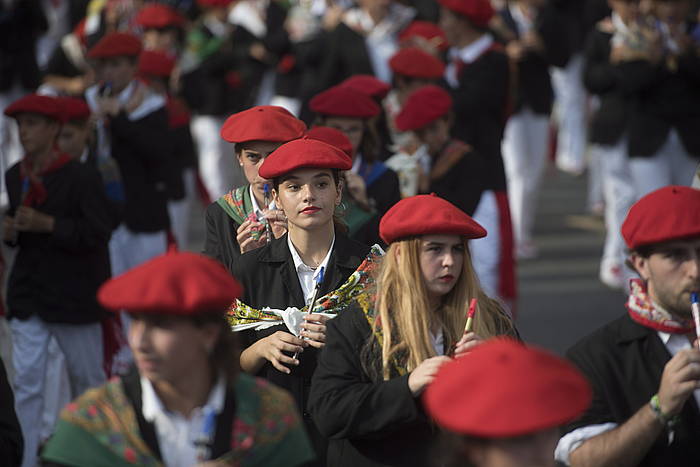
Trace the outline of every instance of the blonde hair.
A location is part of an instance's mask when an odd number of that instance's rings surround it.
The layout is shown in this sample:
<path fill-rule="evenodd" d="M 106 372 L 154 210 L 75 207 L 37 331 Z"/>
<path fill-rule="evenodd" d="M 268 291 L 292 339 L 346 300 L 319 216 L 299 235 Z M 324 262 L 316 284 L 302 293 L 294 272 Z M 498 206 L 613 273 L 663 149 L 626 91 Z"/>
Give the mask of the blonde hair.
<path fill-rule="evenodd" d="M 381 330 L 381 373 L 384 380 L 390 379 L 391 360 L 398 357 L 410 372 L 426 359 L 437 355 L 431 341 L 431 329 L 439 325 L 443 332 L 445 351 L 458 341 L 464 332 L 469 301 L 473 298 L 477 298 L 477 307 L 472 330 L 482 338 L 505 334 L 515 334 L 512 321 L 497 301 L 489 297 L 483 292 L 473 269 L 465 239 L 463 269 L 453 289 L 443 297 L 442 304 L 436 312 L 431 312 L 427 292 L 420 265 L 421 237 L 392 242 L 385 256 L 378 274 L 375 309 L 374 334 Z"/>

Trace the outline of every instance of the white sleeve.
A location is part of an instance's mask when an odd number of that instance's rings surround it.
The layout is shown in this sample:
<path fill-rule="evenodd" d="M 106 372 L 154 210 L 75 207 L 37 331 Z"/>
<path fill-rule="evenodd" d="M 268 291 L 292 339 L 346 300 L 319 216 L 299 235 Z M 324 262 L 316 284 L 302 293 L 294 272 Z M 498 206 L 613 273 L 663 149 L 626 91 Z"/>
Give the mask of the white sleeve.
<path fill-rule="evenodd" d="M 570 454 L 583 443 L 589 439 L 616 428 L 619 425 L 615 423 L 605 423 L 601 424 L 589 425 L 574 430 L 563 436 L 559 441 L 555 450 L 555 459 L 569 467 L 570 464 Z"/>

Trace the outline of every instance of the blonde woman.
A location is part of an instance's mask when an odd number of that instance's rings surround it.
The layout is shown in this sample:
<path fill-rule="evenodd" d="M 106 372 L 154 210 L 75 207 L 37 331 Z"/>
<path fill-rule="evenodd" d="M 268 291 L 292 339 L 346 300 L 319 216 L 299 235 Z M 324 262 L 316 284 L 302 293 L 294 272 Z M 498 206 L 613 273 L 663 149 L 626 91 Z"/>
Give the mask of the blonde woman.
<path fill-rule="evenodd" d="M 402 200 L 386 213 L 380 224 L 380 234 L 389 247 L 381 266 L 377 269 L 375 285 L 357 298 L 352 306 L 328 323 L 326 342 L 313 379 L 309 404 L 312 415 L 321 433 L 330 439 L 327 464 L 336 466 L 429 466 L 430 449 L 435 433 L 425 416 L 419 398 L 440 367 L 452 358 L 469 352 L 483 338 L 504 334 L 516 335 L 513 324 L 498 302 L 484 294 L 473 271 L 467 245 L 468 239 L 484 237 L 487 232 L 470 217 L 450 203 L 434 195 L 419 195 Z M 466 311 L 472 298 L 477 298 L 477 309 L 472 332 L 465 333 Z"/>

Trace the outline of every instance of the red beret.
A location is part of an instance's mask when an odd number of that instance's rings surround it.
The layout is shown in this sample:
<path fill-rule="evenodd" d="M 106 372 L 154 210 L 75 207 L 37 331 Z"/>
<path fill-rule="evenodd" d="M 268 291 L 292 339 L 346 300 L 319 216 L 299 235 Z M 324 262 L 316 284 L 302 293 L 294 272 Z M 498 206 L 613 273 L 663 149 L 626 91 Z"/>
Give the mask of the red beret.
<path fill-rule="evenodd" d="M 700 237 L 700 190 L 684 186 L 667 186 L 644 196 L 631 207 L 622 226 L 621 231 L 628 248 L 633 249 L 641 246 L 681 239 L 691 237 Z"/>
<path fill-rule="evenodd" d="M 366 94 L 357 91 L 348 87 L 337 85 L 326 90 L 314 96 L 309 102 L 309 106 L 312 111 L 319 114 L 330 116 L 358 118 L 365 119 L 373 117 L 380 113 L 380 108 L 376 102 Z"/>
<path fill-rule="evenodd" d="M 90 109 L 85 100 L 79 98 L 69 97 L 58 98 L 59 102 L 63 109 L 64 121 L 84 120 L 90 117 L 91 113 Z"/>
<path fill-rule="evenodd" d="M 383 81 L 371 75 L 365 75 L 361 74 L 359 75 L 354 75 L 340 83 L 340 86 L 347 87 L 376 99 L 384 99 L 392 87 Z"/>
<path fill-rule="evenodd" d="M 417 37 L 424 39 L 438 50 L 443 51 L 447 50 L 449 46 L 445 33 L 439 26 L 431 22 L 417 20 L 409 24 L 399 35 L 399 41 L 404 42 L 409 42 L 412 38 Z"/>
<path fill-rule="evenodd" d="M 486 28 L 494 15 L 494 10 L 491 4 L 490 0 L 438 0 L 438 3 L 444 7 L 456 13 L 466 17 L 474 26 L 481 28 Z"/>
<path fill-rule="evenodd" d="M 259 176 L 270 180 L 276 178 L 300 168 L 322 168 L 348 170 L 352 167 L 352 160 L 346 153 L 336 147 L 321 141 L 304 136 L 303 138 L 294 140 L 282 145 L 267 157 L 259 168 Z"/>
<path fill-rule="evenodd" d="M 481 344 L 468 354 L 445 364 L 438 372 L 434 381 L 428 387 L 424 396 L 425 409 L 441 426 L 452 432 L 487 438 L 512 437 L 525 435 L 564 424 L 580 415 L 591 404 L 592 392 L 588 382 L 572 364 L 546 351 L 524 345 L 511 339 L 497 338 Z"/>
<path fill-rule="evenodd" d="M 170 6 L 158 3 L 150 3 L 143 6 L 139 11 L 135 19 L 135 23 L 145 29 L 160 29 L 168 27 L 181 27 L 184 23 L 184 18 L 175 10 Z"/>
<path fill-rule="evenodd" d="M 21 113 L 30 113 L 39 114 L 61 122 L 65 122 L 65 116 L 63 106 L 57 98 L 49 96 L 34 94 L 29 94 L 13 102 L 4 111 L 6 116 L 15 117 Z"/>
<path fill-rule="evenodd" d="M 136 267 L 123 274 L 108 281 L 99 288 L 98 300 L 106 308 L 112 310 L 123 310 L 136 313 L 152 313 L 187 316 L 202 313 L 219 311 L 223 312 L 242 292 L 242 287 L 219 262 L 201 255 L 187 252 L 168 252 Z"/>
<path fill-rule="evenodd" d="M 143 76 L 169 77 L 175 65 L 175 59 L 162 51 L 150 50 L 146 50 L 141 53 L 139 57 L 138 69 L 138 73 Z"/>
<path fill-rule="evenodd" d="M 444 75 L 445 65 L 442 61 L 430 54 L 416 47 L 400 49 L 389 61 L 389 65 L 394 73 L 413 78 L 438 79 Z"/>
<path fill-rule="evenodd" d="M 410 94 L 403 107 L 395 119 L 395 125 L 401 131 L 410 131 L 422 128 L 439 118 L 449 113 L 452 107 L 452 99 L 448 92 L 436 85 L 427 85 L 418 89 Z"/>
<path fill-rule="evenodd" d="M 307 132 L 307 136 L 312 139 L 324 142 L 340 149 L 350 157 L 352 157 L 353 151 L 352 143 L 343 132 L 334 128 L 322 126 L 315 126 Z"/>
<path fill-rule="evenodd" d="M 468 215 L 451 203 L 432 193 L 431 195 L 417 195 L 403 199 L 390 208 L 380 220 L 379 233 L 382 240 L 388 244 L 409 237 L 434 234 L 447 234 L 463 236 L 471 239 L 484 237 L 488 234 L 485 229 Z"/>
<path fill-rule="evenodd" d="M 220 132 L 221 137 L 228 142 L 237 143 L 252 141 L 287 142 L 302 137 L 306 131 L 306 125 L 281 106 L 257 106 L 231 115 L 224 123 Z"/>
<path fill-rule="evenodd" d="M 103 36 L 89 51 L 87 55 L 89 58 L 96 59 L 107 58 L 121 56 L 138 56 L 142 49 L 142 45 L 139 38 L 129 33 L 115 32 Z"/>

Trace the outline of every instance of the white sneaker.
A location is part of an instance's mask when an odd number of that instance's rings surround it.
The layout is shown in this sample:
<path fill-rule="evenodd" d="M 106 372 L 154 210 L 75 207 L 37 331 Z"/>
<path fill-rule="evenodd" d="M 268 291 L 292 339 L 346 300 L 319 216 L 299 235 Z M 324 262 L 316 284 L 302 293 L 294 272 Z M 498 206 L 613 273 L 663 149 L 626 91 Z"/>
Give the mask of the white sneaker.
<path fill-rule="evenodd" d="M 625 279 L 621 264 L 603 262 L 600 267 L 599 276 L 600 281 L 609 288 L 617 290 L 621 290 L 625 283 Z"/>

